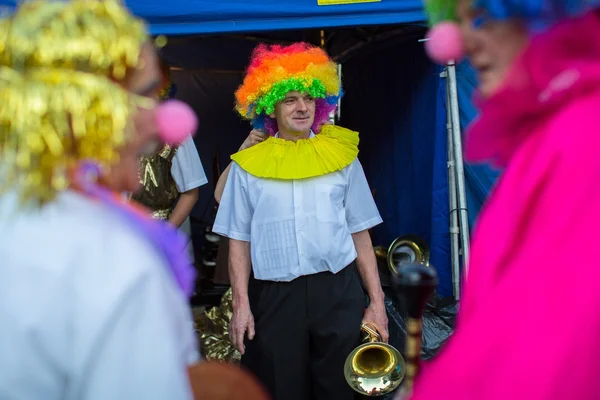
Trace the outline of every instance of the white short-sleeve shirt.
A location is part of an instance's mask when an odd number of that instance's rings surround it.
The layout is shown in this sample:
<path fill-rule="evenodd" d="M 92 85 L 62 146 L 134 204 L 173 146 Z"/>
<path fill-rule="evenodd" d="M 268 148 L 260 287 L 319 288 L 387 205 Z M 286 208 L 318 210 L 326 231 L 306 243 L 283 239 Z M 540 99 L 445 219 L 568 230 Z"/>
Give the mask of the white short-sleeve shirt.
<path fill-rule="evenodd" d="M 172 161 L 171 174 L 180 193 L 186 192 L 204 185 L 208 182 L 207 178 L 200 159 L 197 149 L 193 140 L 192 136 L 188 136 L 181 144 L 177 150 Z"/>
<path fill-rule="evenodd" d="M 382 222 L 360 162 L 356 160 L 340 171 L 313 178 L 298 180 L 279 180 L 258 178 L 245 171 L 233 161 L 212 231 L 233 239 L 250 242 L 253 271 L 256 278 L 261 280 L 290 281 L 300 276 L 327 271 L 336 273 L 352 262 L 357 255 L 351 234 L 368 229 Z"/>
<path fill-rule="evenodd" d="M 47 400 L 168 399 L 192 399 L 186 367 L 199 359 L 191 313 L 185 297 L 178 288 L 162 257 L 151 244 L 105 206 L 74 193 L 66 192 L 39 211 L 16 212 L 16 196 L 10 194 L 0 197 L 0 399 L 23 400 L 42 399 Z"/>

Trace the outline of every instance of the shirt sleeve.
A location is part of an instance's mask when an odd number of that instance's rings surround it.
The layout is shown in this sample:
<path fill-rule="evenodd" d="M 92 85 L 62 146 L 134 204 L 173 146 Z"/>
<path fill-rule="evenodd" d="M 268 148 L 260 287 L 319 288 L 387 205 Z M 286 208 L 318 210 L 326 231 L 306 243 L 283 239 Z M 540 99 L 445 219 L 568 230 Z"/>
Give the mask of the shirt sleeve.
<path fill-rule="evenodd" d="M 207 183 L 208 181 L 192 136 L 188 136 L 178 148 L 172 162 L 171 173 L 179 192 L 182 193 L 199 187 Z"/>
<path fill-rule="evenodd" d="M 348 176 L 348 183 L 345 198 L 346 219 L 350 233 L 355 233 L 369 229 L 383 222 L 374 200 L 363 170 L 362 166 L 357 158 L 349 167 Z"/>
<path fill-rule="evenodd" d="M 251 222 L 253 212 L 248 195 L 248 173 L 241 169 L 237 163 L 233 162 L 229 173 L 213 227 L 213 232 L 223 235 L 231 239 L 250 242 Z"/>
<path fill-rule="evenodd" d="M 124 293 L 115 293 L 117 298 L 112 309 L 112 314 L 108 316 L 89 354 L 89 360 L 86 364 L 85 382 L 81 386 L 82 393 L 76 397 L 83 400 L 130 399 L 193 399 L 186 368 L 200 359 L 196 350 L 192 319 L 184 301 L 176 293 L 172 284 L 165 282 L 164 274 L 150 272 L 140 276 Z"/>

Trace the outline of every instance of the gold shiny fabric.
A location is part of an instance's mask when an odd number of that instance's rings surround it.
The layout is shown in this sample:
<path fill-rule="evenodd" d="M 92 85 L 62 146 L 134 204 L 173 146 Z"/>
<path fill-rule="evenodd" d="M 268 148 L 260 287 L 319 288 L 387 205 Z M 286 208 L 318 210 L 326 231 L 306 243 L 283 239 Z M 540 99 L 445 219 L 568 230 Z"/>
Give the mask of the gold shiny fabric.
<path fill-rule="evenodd" d="M 151 156 L 145 157 L 140 160 L 140 181 L 144 189 L 132 196 L 133 200 L 141 204 L 150 210 L 155 219 L 167 220 L 171 214 L 173 206 L 179 195 L 179 191 L 171 174 L 172 161 L 178 148 L 173 148 L 166 144 L 164 147 Z"/>
<path fill-rule="evenodd" d="M 214 307 L 201 314 L 196 320 L 196 328 L 199 333 L 201 350 L 203 357 L 207 360 L 215 360 L 228 362 L 236 364 L 240 363 L 241 355 L 230 341 L 228 330 L 233 311 L 232 308 L 232 292 L 230 288 L 223 296 L 219 307 Z"/>
<path fill-rule="evenodd" d="M 163 220 L 167 220 L 171 217 L 172 209 L 162 209 L 160 210 L 156 210 L 151 213 L 153 219 Z"/>

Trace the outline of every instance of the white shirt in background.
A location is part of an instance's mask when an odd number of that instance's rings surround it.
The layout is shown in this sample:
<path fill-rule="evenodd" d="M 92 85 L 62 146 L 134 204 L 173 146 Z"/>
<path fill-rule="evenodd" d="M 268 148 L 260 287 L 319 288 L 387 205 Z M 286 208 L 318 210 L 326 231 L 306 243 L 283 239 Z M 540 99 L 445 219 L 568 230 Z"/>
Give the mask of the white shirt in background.
<path fill-rule="evenodd" d="M 196 188 L 205 185 L 208 181 L 196 147 L 194 142 L 192 136 L 188 136 L 181 144 L 177 150 L 172 161 L 171 173 L 179 192 L 182 193 Z"/>

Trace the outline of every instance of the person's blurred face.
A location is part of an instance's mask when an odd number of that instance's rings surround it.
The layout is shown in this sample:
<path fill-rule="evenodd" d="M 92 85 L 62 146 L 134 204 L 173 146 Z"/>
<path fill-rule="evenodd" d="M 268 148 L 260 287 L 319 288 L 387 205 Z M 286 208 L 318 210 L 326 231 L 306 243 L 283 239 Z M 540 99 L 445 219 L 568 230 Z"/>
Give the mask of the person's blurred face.
<path fill-rule="evenodd" d="M 156 108 L 146 109 L 140 107 L 132 117 L 133 131 L 129 141 L 120 151 L 120 161 L 111 168 L 107 177 L 107 183 L 113 190 L 121 192 L 136 192 L 140 186 L 138 173 L 140 157 L 156 150 L 158 144 L 158 131 L 155 119 Z M 147 44 L 141 49 L 139 67 L 136 69 L 132 69 L 125 79 L 121 84 L 127 90 L 137 95 L 157 100 L 157 94 L 163 79 L 156 52 L 151 45 Z"/>
<path fill-rule="evenodd" d="M 484 98 L 491 96 L 501 87 L 510 68 L 516 58 L 526 45 L 528 40 L 528 35 L 524 26 L 519 21 L 489 21 L 476 28 L 473 23 L 479 12 L 472 7 L 473 0 L 459 0 L 457 9 L 457 13 L 467 54 L 472 64 L 478 73 L 479 91 Z"/>

